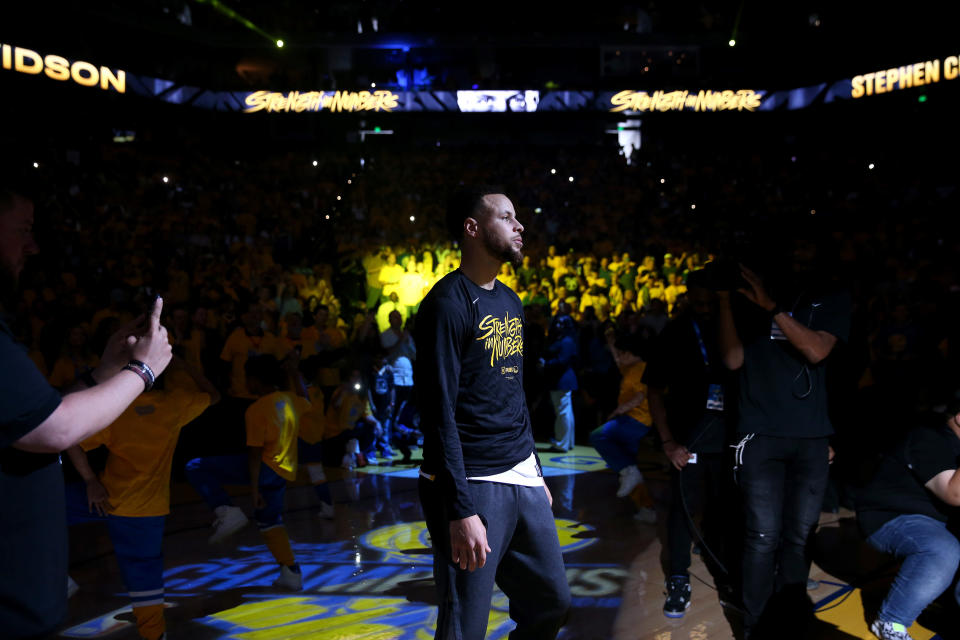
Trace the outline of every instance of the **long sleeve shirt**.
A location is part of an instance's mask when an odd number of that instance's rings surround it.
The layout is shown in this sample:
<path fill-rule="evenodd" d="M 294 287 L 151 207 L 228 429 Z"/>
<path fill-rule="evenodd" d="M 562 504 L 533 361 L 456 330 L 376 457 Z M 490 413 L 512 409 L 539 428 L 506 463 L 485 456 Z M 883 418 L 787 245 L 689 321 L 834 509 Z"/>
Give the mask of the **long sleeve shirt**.
<path fill-rule="evenodd" d="M 523 388 L 523 309 L 517 294 L 498 281 L 491 291 L 478 287 L 457 269 L 440 280 L 421 303 L 417 319 L 415 341 L 418 346 L 415 377 L 424 440 L 422 472 L 439 483 L 450 520 L 464 518 L 476 513 L 469 494 L 467 478 L 493 475 L 512 468 L 536 451 Z"/>

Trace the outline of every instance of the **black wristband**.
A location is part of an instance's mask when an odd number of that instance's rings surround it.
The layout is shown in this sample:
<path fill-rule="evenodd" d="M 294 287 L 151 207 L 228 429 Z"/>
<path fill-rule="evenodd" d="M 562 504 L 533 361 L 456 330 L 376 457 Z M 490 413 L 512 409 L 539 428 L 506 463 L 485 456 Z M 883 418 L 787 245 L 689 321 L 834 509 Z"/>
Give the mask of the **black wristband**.
<path fill-rule="evenodd" d="M 97 385 L 96 379 L 92 376 L 92 372 L 90 370 L 86 370 L 80 375 L 79 379 L 89 388 Z"/>

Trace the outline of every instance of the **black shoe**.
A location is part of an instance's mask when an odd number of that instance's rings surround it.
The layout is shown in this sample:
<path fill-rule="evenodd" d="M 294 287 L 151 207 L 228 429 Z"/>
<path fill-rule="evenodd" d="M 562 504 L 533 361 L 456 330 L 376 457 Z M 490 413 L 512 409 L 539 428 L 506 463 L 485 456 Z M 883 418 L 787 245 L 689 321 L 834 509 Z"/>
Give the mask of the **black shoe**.
<path fill-rule="evenodd" d="M 671 576 L 666 583 L 666 601 L 663 608 L 664 615 L 669 618 L 681 618 L 685 615 L 686 609 L 690 607 L 691 593 L 691 588 L 688 576 Z"/>

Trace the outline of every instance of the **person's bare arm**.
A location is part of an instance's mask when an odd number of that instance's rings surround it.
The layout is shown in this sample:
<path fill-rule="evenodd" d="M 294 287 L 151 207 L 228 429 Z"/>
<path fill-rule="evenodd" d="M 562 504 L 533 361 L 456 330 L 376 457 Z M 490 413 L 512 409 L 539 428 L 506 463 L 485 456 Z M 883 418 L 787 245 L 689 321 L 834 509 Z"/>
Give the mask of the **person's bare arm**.
<path fill-rule="evenodd" d="M 941 500 L 949 505 L 956 507 L 960 505 L 960 468 L 953 470 L 946 470 L 938 474 L 929 480 L 924 486 L 932 492 Z"/>
<path fill-rule="evenodd" d="M 121 369 L 110 377 L 91 388 L 66 395 L 56 410 L 34 429 L 15 442 L 13 446 L 22 450 L 39 453 L 56 453 L 67 449 L 110 425 L 144 389 L 144 381 L 133 371 Z M 163 301 L 159 299 L 141 335 L 128 335 L 124 341 L 132 358 L 144 362 L 158 375 L 165 369 L 171 358 L 172 352 L 165 329 L 159 321 Z"/>
<path fill-rule="evenodd" d="M 91 513 L 97 512 L 104 517 L 111 507 L 108 493 L 91 468 L 87 455 L 79 445 L 75 445 L 67 449 L 67 453 L 75 468 L 86 484 L 86 489 L 88 504 L 88 508 Z"/>
<path fill-rule="evenodd" d="M 654 424 L 661 439 L 665 453 L 675 468 L 679 470 L 686 466 L 690 458 L 690 454 L 686 447 L 673 439 L 673 435 L 668 423 L 664 397 L 664 390 L 656 387 L 649 387 L 649 405 Z"/>
<path fill-rule="evenodd" d="M 785 312 L 781 311 L 772 317 L 783 332 L 788 341 L 798 350 L 802 353 L 811 364 L 817 364 L 827 357 L 837 342 L 837 337 L 825 331 L 818 331 L 808 328 Z M 741 274 L 751 288 L 742 288 L 738 290 L 745 297 L 758 306 L 769 312 L 773 312 L 776 308 L 776 304 L 766 291 L 759 276 L 745 267 L 741 266 Z"/>
<path fill-rule="evenodd" d="M 732 310 L 729 291 L 718 291 L 719 304 L 718 313 L 718 344 L 725 366 L 731 370 L 738 370 L 744 363 L 744 351 L 742 342 L 737 332 Z"/>

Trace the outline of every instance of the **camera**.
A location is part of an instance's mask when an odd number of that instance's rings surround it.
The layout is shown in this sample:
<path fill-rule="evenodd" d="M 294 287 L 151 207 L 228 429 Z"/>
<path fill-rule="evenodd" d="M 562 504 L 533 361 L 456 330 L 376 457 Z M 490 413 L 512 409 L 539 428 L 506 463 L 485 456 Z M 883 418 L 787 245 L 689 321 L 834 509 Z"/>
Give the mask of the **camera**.
<path fill-rule="evenodd" d="M 705 265 L 705 278 L 704 283 L 707 288 L 713 291 L 734 291 L 749 286 L 741 274 L 739 261 L 731 257 L 721 257 L 716 260 Z"/>

